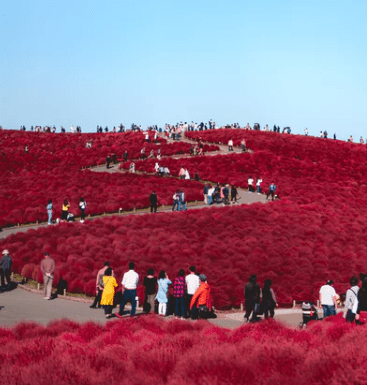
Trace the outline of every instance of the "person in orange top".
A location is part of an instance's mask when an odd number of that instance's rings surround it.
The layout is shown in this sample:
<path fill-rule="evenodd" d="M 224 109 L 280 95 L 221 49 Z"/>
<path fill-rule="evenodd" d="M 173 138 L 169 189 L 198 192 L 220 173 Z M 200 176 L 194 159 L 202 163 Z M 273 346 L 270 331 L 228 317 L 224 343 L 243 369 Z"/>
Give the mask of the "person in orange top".
<path fill-rule="evenodd" d="M 202 274 L 198 277 L 200 278 L 201 284 L 193 296 L 190 305 L 190 310 L 195 306 L 198 308 L 199 318 L 205 319 L 207 316 L 209 310 L 210 294 L 210 286 L 206 283 L 207 279 L 205 275 L 203 274 Z"/>

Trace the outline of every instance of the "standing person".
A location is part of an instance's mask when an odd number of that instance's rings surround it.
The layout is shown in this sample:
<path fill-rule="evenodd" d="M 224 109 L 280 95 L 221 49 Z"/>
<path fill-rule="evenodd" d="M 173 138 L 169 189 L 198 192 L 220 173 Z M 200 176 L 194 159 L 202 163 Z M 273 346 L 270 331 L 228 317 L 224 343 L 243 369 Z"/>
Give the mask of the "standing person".
<path fill-rule="evenodd" d="M 217 203 L 219 203 L 220 191 L 220 186 L 218 182 L 217 185 L 215 187 L 215 198 L 213 199 L 213 203 L 215 199 L 215 203 L 219 204 Z"/>
<path fill-rule="evenodd" d="M 261 186 L 262 180 L 261 178 L 257 178 L 256 182 L 257 194 L 260 194 L 261 192 Z"/>
<path fill-rule="evenodd" d="M 358 302 L 354 303 L 353 311 L 355 315 L 355 318 L 358 323 L 363 323 L 363 324 L 367 322 L 367 280 L 366 276 L 363 280 L 362 285 L 358 293 Z"/>
<path fill-rule="evenodd" d="M 51 258 L 50 257 L 48 252 L 44 253 L 44 258 L 41 262 L 41 270 L 43 274 L 44 290 L 44 299 L 51 300 L 52 298 L 52 287 L 54 276 L 55 265 L 55 261 Z"/>
<path fill-rule="evenodd" d="M 237 199 L 238 193 L 237 189 L 235 185 L 232 185 L 231 188 L 231 203 L 237 203 Z"/>
<path fill-rule="evenodd" d="M 355 275 L 350 278 L 350 283 L 351 287 L 347 290 L 346 294 L 346 298 L 344 308 L 344 318 L 346 318 L 346 322 L 354 322 L 355 318 L 355 313 L 353 313 L 353 309 L 355 302 L 358 302 L 358 291 L 359 293 L 358 279 Z"/>
<path fill-rule="evenodd" d="M 185 169 L 182 167 L 181 166 L 179 173 L 179 178 L 181 179 L 185 179 Z"/>
<path fill-rule="evenodd" d="M 67 221 L 68 216 L 68 212 L 70 205 L 67 199 L 65 199 L 62 206 L 61 220 L 63 221 Z"/>
<path fill-rule="evenodd" d="M 213 200 L 214 198 L 213 194 L 215 193 L 215 189 L 214 186 L 212 186 L 208 185 L 208 192 L 207 201 L 208 205 L 209 205 L 213 204 Z"/>
<path fill-rule="evenodd" d="M 147 276 L 145 278 L 144 276 L 143 286 L 145 287 L 145 291 L 144 312 L 149 313 L 154 313 L 155 309 L 155 299 L 156 293 L 157 279 L 154 275 L 154 270 L 150 267 L 147 272 Z"/>
<path fill-rule="evenodd" d="M 112 275 L 112 271 L 111 267 L 108 267 L 105 271 L 103 277 L 103 285 L 104 287 L 101 300 L 101 305 L 103 306 L 106 318 L 108 319 L 112 317 L 112 312 L 115 293 L 115 289 L 118 285 L 115 278 Z"/>
<path fill-rule="evenodd" d="M 187 211 L 186 202 L 186 197 L 183 189 L 181 189 L 181 191 L 179 193 L 179 198 L 178 207 L 177 211 L 181 211 L 181 207 L 182 209 L 182 211 Z"/>
<path fill-rule="evenodd" d="M 334 282 L 332 280 L 328 280 L 325 285 L 323 285 L 320 289 L 319 295 L 320 303 L 320 308 L 322 307 L 323 308 L 324 318 L 336 315 L 337 303 L 337 295 L 333 286 Z"/>
<path fill-rule="evenodd" d="M 123 155 L 124 162 L 127 162 L 128 160 L 128 153 L 125 149 L 125 151 Z"/>
<path fill-rule="evenodd" d="M 111 160 L 110 156 L 108 155 L 106 158 L 106 168 L 109 169 L 110 164 Z"/>
<path fill-rule="evenodd" d="M 47 206 L 48 220 L 48 225 L 52 225 L 52 220 L 53 208 L 52 199 L 49 199 Z"/>
<path fill-rule="evenodd" d="M 150 205 L 151 213 L 156 213 L 157 211 L 157 196 L 155 192 L 155 190 L 153 190 L 151 194 L 149 199 L 150 201 Z"/>
<path fill-rule="evenodd" d="M 230 185 L 226 184 L 223 189 L 224 200 L 224 204 L 227 205 L 229 204 L 229 186 Z"/>
<path fill-rule="evenodd" d="M 187 180 L 190 180 L 190 175 L 188 170 L 186 167 L 185 172 L 185 178 L 183 179 Z"/>
<path fill-rule="evenodd" d="M 0 263 L 0 268 L 1 286 L 1 290 L 5 290 L 10 289 L 11 281 L 11 270 L 13 263 L 12 259 L 11 258 L 7 249 L 4 249 L 2 253 L 2 257 Z M 5 279 L 6 277 L 7 284 L 5 287 Z"/>
<path fill-rule="evenodd" d="M 129 172 L 131 173 L 135 173 L 135 163 L 133 162 L 131 162 L 129 168 Z"/>
<path fill-rule="evenodd" d="M 272 201 L 274 201 L 274 197 L 276 188 L 276 186 L 273 181 L 272 181 L 270 185 L 269 186 L 269 191 L 266 197 L 266 200 L 268 200 L 268 198 L 271 194 L 272 198 Z"/>
<path fill-rule="evenodd" d="M 185 295 L 187 288 L 184 276 L 186 272 L 182 269 L 180 269 L 174 283 L 174 287 L 175 307 L 175 312 L 176 318 L 179 318 L 184 319 L 185 315 Z"/>
<path fill-rule="evenodd" d="M 203 191 L 204 197 L 204 204 L 208 204 L 208 192 L 209 188 L 207 183 L 206 185 L 205 183 Z"/>
<path fill-rule="evenodd" d="M 273 289 L 271 288 L 272 282 L 270 279 L 266 279 L 264 283 L 264 286 L 261 292 L 262 297 L 262 301 L 265 319 L 268 319 L 270 312 L 270 317 L 274 319 L 274 308 L 278 306 L 276 297 Z"/>
<path fill-rule="evenodd" d="M 104 267 L 99 270 L 97 274 L 96 281 L 96 296 L 94 301 L 90 308 L 100 308 L 101 306 L 100 301 L 101 303 L 101 297 L 103 290 L 104 286 L 103 281 L 103 277 L 105 273 L 105 272 L 110 266 L 110 262 L 106 261 L 104 264 Z M 114 276 L 113 271 L 112 272 L 112 276 Z"/>
<path fill-rule="evenodd" d="M 81 217 L 80 222 L 83 223 L 84 223 L 85 219 L 85 211 L 87 203 L 86 202 L 84 198 L 80 198 L 79 207 L 79 208 L 81 212 Z"/>
<path fill-rule="evenodd" d="M 231 138 L 228 142 L 228 150 L 229 152 L 233 151 L 233 141 Z"/>
<path fill-rule="evenodd" d="M 242 139 L 241 144 L 241 148 L 242 152 L 246 152 L 246 144 L 245 139 Z"/>
<path fill-rule="evenodd" d="M 254 181 L 252 177 L 253 176 L 249 176 L 248 183 L 249 192 L 251 193 L 254 192 L 254 189 L 253 185 Z"/>
<path fill-rule="evenodd" d="M 256 275 L 251 275 L 249 282 L 245 286 L 244 294 L 245 298 L 245 306 L 246 312 L 244 317 L 246 320 L 246 322 L 249 322 L 249 318 L 252 312 L 253 313 L 250 322 L 255 322 L 257 319 L 257 312 L 259 307 L 260 297 L 260 287 L 257 283 L 257 279 Z"/>
<path fill-rule="evenodd" d="M 189 270 L 189 274 L 185 277 L 185 281 L 187 286 L 186 305 L 186 307 L 187 313 L 186 318 L 190 318 L 195 319 L 197 318 L 197 313 L 196 308 L 193 308 L 193 312 L 191 312 L 190 305 L 193 296 L 199 287 L 200 285 L 200 280 L 197 274 L 196 273 L 196 267 L 194 266 L 190 266 Z"/>
<path fill-rule="evenodd" d="M 169 293 L 168 291 L 169 287 L 172 283 L 169 279 L 169 278 L 165 271 L 162 270 L 159 274 L 158 285 L 158 291 L 156 297 L 157 300 L 159 304 L 158 310 L 158 314 L 161 316 L 166 316 L 167 310 L 168 297 Z"/>
<path fill-rule="evenodd" d="M 175 190 L 177 191 L 173 194 L 173 203 L 172 210 L 173 212 L 176 206 L 177 206 L 177 207 L 176 211 L 180 211 L 178 210 L 179 202 L 179 190 Z"/>
<path fill-rule="evenodd" d="M 135 315 L 136 307 L 136 291 L 139 280 L 139 275 L 134 271 L 135 265 L 132 261 L 129 264 L 129 271 L 124 274 L 122 282 L 122 290 L 123 296 L 122 301 L 120 304 L 120 308 L 119 313 L 115 313 L 120 318 L 123 314 L 124 308 L 127 302 L 131 301 L 131 316 Z"/>
<path fill-rule="evenodd" d="M 199 287 L 196 291 L 191 300 L 190 307 L 191 311 L 195 306 L 198 310 L 198 318 L 201 319 L 206 319 L 208 314 L 209 310 L 210 290 L 211 292 L 210 286 L 206 283 L 207 279 L 205 275 L 201 274 L 199 277 L 201 283 Z"/>

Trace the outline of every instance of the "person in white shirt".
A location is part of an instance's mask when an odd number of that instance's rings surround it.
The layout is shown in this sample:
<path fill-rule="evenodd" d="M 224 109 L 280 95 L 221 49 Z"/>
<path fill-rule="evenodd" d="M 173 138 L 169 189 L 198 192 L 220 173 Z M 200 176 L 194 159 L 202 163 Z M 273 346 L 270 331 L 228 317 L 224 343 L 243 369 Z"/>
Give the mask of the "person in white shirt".
<path fill-rule="evenodd" d="M 328 280 L 325 285 L 323 285 L 320 289 L 319 295 L 320 305 L 320 309 L 322 306 L 324 314 L 324 318 L 331 316 L 336 315 L 337 303 L 337 295 L 335 290 L 332 286 L 334 282 L 332 280 Z"/>
<path fill-rule="evenodd" d="M 233 141 L 231 138 L 228 142 L 228 149 L 229 153 L 231 151 L 233 151 Z"/>
<path fill-rule="evenodd" d="M 344 306 L 344 318 L 345 318 L 347 322 L 354 322 L 356 313 L 356 309 L 358 302 L 358 291 L 359 293 L 358 279 L 355 275 L 350 278 L 350 283 L 351 287 L 346 291 L 346 298 Z"/>
<path fill-rule="evenodd" d="M 137 287 L 139 280 L 139 275 L 134 271 L 135 265 L 132 261 L 129 264 L 129 271 L 124 274 L 123 279 L 121 283 L 122 285 L 122 290 L 123 296 L 122 301 L 120 304 L 120 308 L 119 313 L 115 314 L 119 317 L 123 315 L 124 309 L 127 302 L 131 302 L 131 310 L 130 314 L 131 316 L 135 315 L 136 307 L 136 299 Z"/>
<path fill-rule="evenodd" d="M 262 180 L 261 178 L 257 178 L 256 183 L 257 193 L 260 194 L 261 192 L 261 186 Z"/>
<path fill-rule="evenodd" d="M 254 192 L 254 188 L 253 186 L 254 180 L 251 175 L 248 180 L 249 193 L 250 191 L 251 193 Z"/>
<path fill-rule="evenodd" d="M 192 311 L 190 311 L 190 304 L 193 296 L 200 285 L 200 280 L 198 276 L 197 274 L 196 276 L 196 267 L 194 266 L 190 266 L 189 271 L 190 273 L 185 277 L 185 281 L 187 286 L 186 305 L 185 309 L 187 309 L 187 318 L 197 319 L 197 312 L 196 307 L 193 307 Z"/>
<path fill-rule="evenodd" d="M 185 178 L 183 179 L 187 180 L 190 180 L 190 175 L 188 169 L 185 169 Z"/>

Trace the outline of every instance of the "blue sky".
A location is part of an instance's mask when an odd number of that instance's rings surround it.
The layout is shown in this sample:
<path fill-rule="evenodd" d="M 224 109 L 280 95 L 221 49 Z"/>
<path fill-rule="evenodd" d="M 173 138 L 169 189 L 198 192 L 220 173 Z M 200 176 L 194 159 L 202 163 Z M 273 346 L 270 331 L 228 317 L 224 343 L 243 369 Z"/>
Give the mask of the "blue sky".
<path fill-rule="evenodd" d="M 291 127 L 293 133 L 303 133 L 305 126 L 313 136 L 326 129 L 331 136 L 335 131 L 338 138 L 347 139 L 351 133 L 355 140 L 361 136 L 366 137 L 367 76 L 366 72 L 367 54 L 367 1 L 321 1 L 219 1 L 214 0 L 96 1 L 13 1 L 1 4 L 0 123 L 4 128 L 19 128 L 23 123 L 28 128 L 33 125 L 80 126 L 85 131 L 94 131 L 97 124 L 111 128 L 121 123 L 128 127 L 133 122 L 144 126 L 194 120 L 198 122 L 212 119 L 221 124 L 237 122 L 244 126 L 247 122 Z"/>

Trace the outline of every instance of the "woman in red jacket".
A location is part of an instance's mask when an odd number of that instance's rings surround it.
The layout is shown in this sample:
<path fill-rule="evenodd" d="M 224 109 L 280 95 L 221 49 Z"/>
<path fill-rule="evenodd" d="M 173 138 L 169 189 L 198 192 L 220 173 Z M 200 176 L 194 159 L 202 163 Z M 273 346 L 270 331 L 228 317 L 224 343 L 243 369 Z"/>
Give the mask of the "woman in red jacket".
<path fill-rule="evenodd" d="M 199 318 L 203 319 L 207 318 L 207 314 L 209 310 L 210 292 L 210 286 L 206 283 L 207 277 L 203 274 L 202 273 L 199 277 L 201 282 L 201 284 L 193 296 L 190 305 L 190 310 L 195 306 L 198 308 Z"/>

